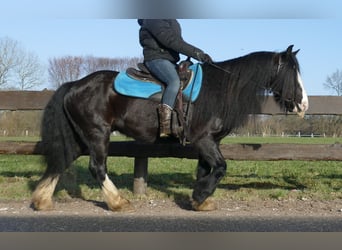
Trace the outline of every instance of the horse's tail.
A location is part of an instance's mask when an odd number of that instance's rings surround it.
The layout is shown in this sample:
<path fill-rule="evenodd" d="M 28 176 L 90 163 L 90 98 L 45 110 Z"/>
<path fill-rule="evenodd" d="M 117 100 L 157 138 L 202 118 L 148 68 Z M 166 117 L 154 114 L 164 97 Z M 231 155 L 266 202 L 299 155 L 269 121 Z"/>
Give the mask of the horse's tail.
<path fill-rule="evenodd" d="M 72 83 L 65 83 L 56 91 L 46 106 L 43 116 L 41 130 L 43 152 L 47 165 L 45 177 L 61 174 L 82 152 L 82 145 L 84 145 L 75 131 L 71 121 L 68 119 L 68 115 L 64 107 L 64 98 L 72 86 Z"/>
<path fill-rule="evenodd" d="M 32 204 L 35 209 L 40 210 L 45 210 L 53 208 L 52 197 L 54 191 L 60 176 L 67 167 L 81 154 L 83 145 L 71 123 L 64 107 L 64 98 L 71 88 L 74 83 L 65 83 L 56 91 L 48 103 L 44 111 L 41 128 L 42 146 L 43 153 L 47 166 L 46 170 L 32 195 Z"/>

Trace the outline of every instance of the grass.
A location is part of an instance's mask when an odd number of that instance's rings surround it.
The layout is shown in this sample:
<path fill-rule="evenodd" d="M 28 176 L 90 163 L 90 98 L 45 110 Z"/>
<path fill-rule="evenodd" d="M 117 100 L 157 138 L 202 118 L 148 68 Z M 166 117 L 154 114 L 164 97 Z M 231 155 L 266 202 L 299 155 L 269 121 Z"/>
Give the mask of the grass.
<path fill-rule="evenodd" d="M 1 199 L 5 199 L 16 200 L 25 199 L 30 197 L 31 193 L 44 170 L 44 165 L 41 160 L 43 158 L 39 156 L 26 156 L 22 155 L 18 156 L 10 155 L 0 155 L 0 195 Z"/>
<path fill-rule="evenodd" d="M 308 137 L 261 137 L 255 136 L 247 137 L 237 137 L 229 136 L 224 138 L 221 142 L 222 144 L 243 143 L 283 143 L 306 144 L 327 144 L 342 143 L 342 137 L 324 137 L 326 138 L 320 137 L 312 137 L 314 138 Z M 30 137 L 31 136 L 26 137 L 22 136 L 23 137 L 8 137 L 0 136 L 0 142 L 5 141 L 33 142 L 39 141 L 40 137 L 36 136 Z M 133 139 L 126 137 L 122 135 L 116 136 L 111 136 L 111 141 L 126 141 Z"/>
<path fill-rule="evenodd" d="M 0 136 L 0 142 L 11 141 L 28 142 L 35 142 L 40 140 L 40 137 L 36 136 L 28 136 L 14 137 Z"/>
<path fill-rule="evenodd" d="M 342 162 L 276 161 L 272 162 L 254 161 L 227 161 L 228 165 L 227 174 L 219 185 L 213 198 L 220 199 L 250 200 L 261 199 L 286 199 L 290 198 L 303 199 L 329 200 L 342 198 Z M 182 197 L 191 195 L 193 183 L 195 179 L 196 161 L 187 159 L 163 158 L 154 158 L 149 160 L 148 191 L 148 199 L 162 199 Z M 39 156 L 1 156 L 0 157 L 0 200 L 17 200 L 30 199 L 31 194 L 44 170 L 44 165 Z M 102 200 L 101 193 L 96 181 L 91 176 L 87 169 L 88 157 L 80 157 L 63 176 L 57 187 L 56 199 L 65 200 L 75 197 L 87 200 Z M 108 158 L 108 168 L 110 177 L 124 195 L 130 199 L 135 199 L 132 192 L 133 180 L 133 159 L 122 157 L 112 158 Z"/>
<path fill-rule="evenodd" d="M 225 137 L 221 142 L 222 144 L 235 143 L 283 143 L 304 144 L 327 144 L 342 143 L 342 138 L 340 137 L 332 138 L 334 137 L 312 137 L 314 138 L 308 137 Z"/>
<path fill-rule="evenodd" d="M 228 167 L 227 174 L 220 183 L 214 195 L 215 199 L 255 200 L 278 199 L 303 199 L 330 200 L 342 198 L 342 162 L 334 161 L 227 161 Z M 140 199 L 176 199 L 180 197 L 190 196 L 195 178 L 197 161 L 187 159 L 165 158 L 149 158 L 148 196 Z M 31 194 L 44 171 L 45 167 L 41 156 L 17 155 L 0 155 L 0 200 L 19 200 L 30 199 Z M 101 193 L 97 183 L 88 172 L 88 156 L 83 156 L 73 163 L 72 167 L 65 172 L 57 187 L 55 195 L 58 200 L 65 200 L 75 197 L 87 200 L 102 200 Z M 133 159 L 125 157 L 108 157 L 108 169 L 110 177 L 120 190 L 124 196 L 130 199 L 138 199 L 132 194 L 133 180 Z M 223 143 L 280 143 L 284 140 L 288 143 L 341 143 L 341 138 L 249 138 L 225 138 Z"/>
<path fill-rule="evenodd" d="M 298 161 L 273 161 L 269 162 L 257 161 L 232 161 L 230 167 L 221 187 L 226 187 L 228 190 L 227 194 L 235 199 L 249 200 L 258 199 L 286 199 L 290 198 L 303 199 L 328 200 L 342 198 L 342 184 L 341 180 L 342 176 L 342 163 L 338 162 L 314 161 L 316 162 Z M 226 182 L 229 186 L 224 186 Z"/>

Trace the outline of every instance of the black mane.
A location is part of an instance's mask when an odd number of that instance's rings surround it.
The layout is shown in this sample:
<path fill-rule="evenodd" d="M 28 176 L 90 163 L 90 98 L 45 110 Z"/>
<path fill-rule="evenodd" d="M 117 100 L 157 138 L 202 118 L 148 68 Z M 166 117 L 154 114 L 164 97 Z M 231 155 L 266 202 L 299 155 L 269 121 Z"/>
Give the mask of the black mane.
<path fill-rule="evenodd" d="M 293 88 L 293 74 L 289 74 L 289 70 L 299 66 L 295 57 L 291 55 L 291 60 L 286 59 L 286 52 L 279 53 L 271 52 L 256 52 L 241 57 L 221 62 L 215 63 L 217 67 L 207 64 L 203 65 L 204 76 L 203 85 L 200 96 L 194 108 L 193 121 L 195 124 L 200 121 L 214 119 L 213 122 L 217 128 L 216 136 L 220 139 L 229 133 L 233 129 L 244 124 L 249 114 L 255 114 L 260 113 L 265 96 L 269 95 L 271 88 L 278 93 L 294 93 Z M 285 84 L 291 80 L 292 84 Z M 225 69 L 228 73 L 218 68 Z"/>

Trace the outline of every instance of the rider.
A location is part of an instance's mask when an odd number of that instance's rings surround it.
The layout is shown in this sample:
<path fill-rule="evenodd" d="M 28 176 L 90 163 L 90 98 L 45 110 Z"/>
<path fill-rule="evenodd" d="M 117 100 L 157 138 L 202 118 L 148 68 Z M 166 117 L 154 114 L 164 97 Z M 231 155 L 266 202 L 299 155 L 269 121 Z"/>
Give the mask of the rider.
<path fill-rule="evenodd" d="M 199 61 L 204 62 L 211 63 L 212 61 L 211 57 L 198 48 L 194 47 L 183 40 L 181 33 L 181 29 L 180 25 L 176 19 L 138 19 L 138 22 L 141 27 L 139 33 L 139 38 L 141 46 L 143 47 L 144 63 L 153 75 L 167 85 L 163 94 L 161 103 L 158 107 L 160 130 L 160 137 L 164 137 L 171 134 L 171 117 L 172 111 L 175 105 L 177 95 L 180 88 L 180 80 L 176 68 L 176 64 L 180 59 L 179 55 L 180 53 L 193 58 Z"/>

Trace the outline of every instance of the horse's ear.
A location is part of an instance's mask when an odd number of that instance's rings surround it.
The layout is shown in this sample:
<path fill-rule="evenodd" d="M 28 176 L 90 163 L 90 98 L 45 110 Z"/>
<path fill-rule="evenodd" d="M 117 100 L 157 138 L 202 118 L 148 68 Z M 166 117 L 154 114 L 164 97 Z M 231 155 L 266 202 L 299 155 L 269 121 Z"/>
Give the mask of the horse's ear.
<path fill-rule="evenodd" d="M 300 50 L 300 49 L 297 50 L 292 53 L 296 56 L 297 54 Z"/>
<path fill-rule="evenodd" d="M 294 45 L 290 45 L 287 49 L 286 52 L 289 56 L 292 52 L 292 48 L 293 50 Z"/>

